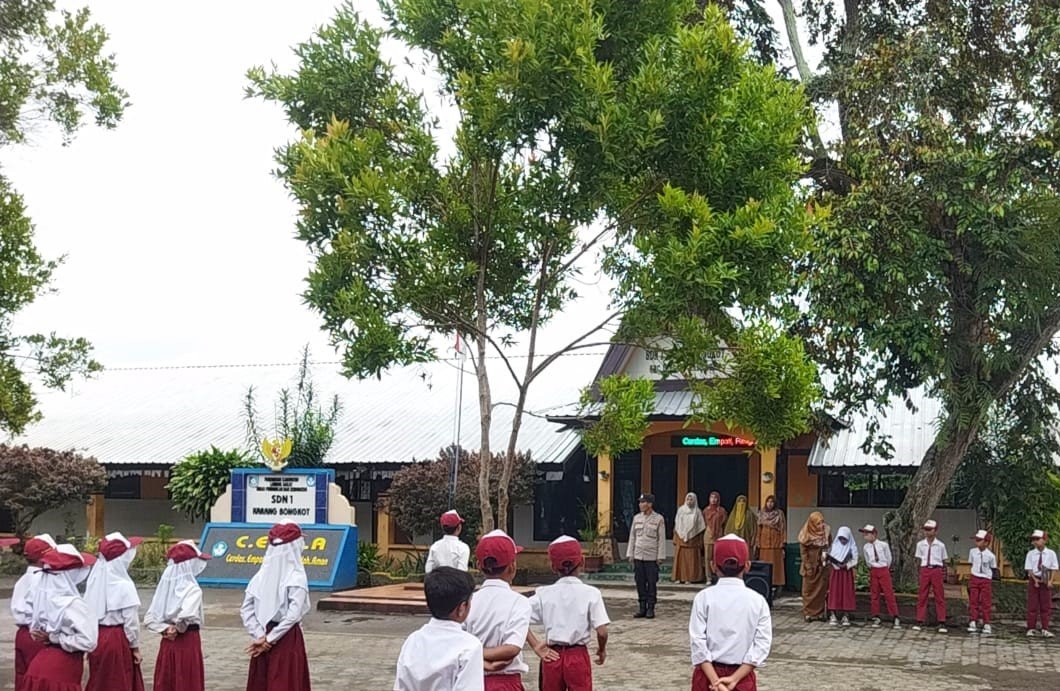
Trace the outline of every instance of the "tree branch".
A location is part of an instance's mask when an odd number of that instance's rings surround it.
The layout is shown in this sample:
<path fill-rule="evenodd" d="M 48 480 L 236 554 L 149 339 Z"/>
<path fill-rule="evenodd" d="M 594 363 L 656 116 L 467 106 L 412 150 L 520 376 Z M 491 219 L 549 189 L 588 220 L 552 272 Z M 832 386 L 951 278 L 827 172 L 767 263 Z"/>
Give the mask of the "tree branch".
<path fill-rule="evenodd" d="M 995 372 L 988 383 L 996 399 L 1004 396 L 1025 372 L 1035 358 L 1039 356 L 1060 331 L 1060 306 L 1054 306 L 1046 311 L 1038 322 L 1036 329 L 1028 329 L 1024 333 L 1014 335 L 1012 351 L 1016 353 L 1016 361 L 1007 368 Z"/>
<path fill-rule="evenodd" d="M 801 39 L 798 32 L 797 19 L 794 6 L 792 0 L 777 0 L 783 11 L 784 22 L 790 46 L 801 82 L 805 85 L 809 84 L 813 76 L 812 72 L 805 58 L 801 44 Z M 813 147 L 814 159 L 828 158 L 827 152 L 820 134 L 816 119 L 815 117 L 809 126 L 809 134 Z"/>
<path fill-rule="evenodd" d="M 622 311 L 615 311 L 610 314 L 603 320 L 570 342 L 565 346 L 557 350 L 551 354 L 535 367 L 526 383 L 527 385 L 537 377 L 541 372 L 562 355 L 573 350 L 601 345 L 602 343 L 582 344 L 586 339 L 603 329 L 607 324 L 622 315 Z"/>

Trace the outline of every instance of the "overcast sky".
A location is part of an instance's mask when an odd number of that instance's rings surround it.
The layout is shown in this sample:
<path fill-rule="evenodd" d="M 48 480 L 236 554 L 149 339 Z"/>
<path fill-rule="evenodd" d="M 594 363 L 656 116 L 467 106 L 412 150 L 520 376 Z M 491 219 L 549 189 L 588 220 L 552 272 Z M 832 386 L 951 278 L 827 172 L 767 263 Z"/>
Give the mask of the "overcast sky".
<path fill-rule="evenodd" d="M 333 359 L 315 315 L 303 305 L 299 296 L 309 263 L 305 247 L 293 237 L 295 207 L 272 172 L 272 149 L 295 136 L 278 107 L 243 97 L 247 67 L 272 62 L 289 71 L 295 64 L 290 48 L 332 17 L 337 0 L 223 0 L 166 3 L 90 0 L 94 18 L 108 29 L 118 64 L 117 80 L 130 94 L 131 106 L 116 131 L 86 127 L 69 147 L 63 147 L 54 131 L 37 132 L 31 145 L 4 148 L 0 162 L 28 204 L 40 250 L 47 256 L 67 255 L 53 283 L 57 291 L 28 308 L 15 322 L 22 332 L 51 331 L 88 337 L 105 366 L 285 362 L 294 360 L 303 343 L 311 343 L 316 359 Z M 582 286 L 586 299 L 568 311 L 544 336 L 544 349 L 554 347 L 606 307 L 606 285 Z M 375 0 L 359 0 L 368 16 L 378 17 Z"/>

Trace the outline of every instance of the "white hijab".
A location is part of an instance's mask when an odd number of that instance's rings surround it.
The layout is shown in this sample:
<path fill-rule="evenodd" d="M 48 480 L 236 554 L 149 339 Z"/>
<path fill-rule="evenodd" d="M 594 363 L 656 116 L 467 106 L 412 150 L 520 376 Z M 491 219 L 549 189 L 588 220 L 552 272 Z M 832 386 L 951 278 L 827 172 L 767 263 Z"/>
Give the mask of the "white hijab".
<path fill-rule="evenodd" d="M 303 537 L 288 543 L 268 546 L 262 565 L 257 573 L 248 584 L 245 592 L 254 598 L 256 619 L 263 626 L 267 626 L 269 622 L 276 620 L 286 608 L 288 588 L 300 588 L 308 592 L 308 580 L 302 561 L 302 554 L 305 545 Z M 303 616 L 309 611 L 309 599 L 306 598 Z"/>
<path fill-rule="evenodd" d="M 33 591 L 33 612 L 30 628 L 52 634 L 61 631 L 64 613 L 71 604 L 81 598 L 77 586 L 89 575 L 90 567 L 84 566 L 60 571 L 50 571 L 43 568 L 39 575 L 40 580 Z M 73 545 L 63 544 L 56 547 L 56 551 L 76 556 L 81 559 L 81 554 Z"/>
<path fill-rule="evenodd" d="M 42 579 L 40 566 L 29 565 L 24 576 L 17 581 L 12 592 L 11 611 L 17 625 L 28 625 L 32 619 L 34 594 Z M 58 546 L 51 536 L 47 533 L 38 535 L 34 538 L 42 541 L 50 545 L 53 550 Z"/>
<path fill-rule="evenodd" d="M 839 563 L 846 563 L 854 554 L 856 547 L 852 533 L 849 527 L 844 526 L 839 528 L 836 536 L 829 551 L 829 556 Z M 840 538 L 846 538 L 847 541 L 845 545 L 840 542 Z"/>
<path fill-rule="evenodd" d="M 141 603 L 136 587 L 128 573 L 128 568 L 135 557 L 136 551 L 120 532 L 119 532 L 106 535 L 105 540 L 119 540 L 126 544 L 127 550 L 112 561 L 108 561 L 100 554 L 96 563 L 89 576 L 84 597 L 90 613 L 98 619 L 102 619 L 108 612 L 118 611 L 134 606 L 139 608 Z"/>
<path fill-rule="evenodd" d="M 149 617 L 154 621 L 174 624 L 179 621 L 196 618 L 198 622 L 203 622 L 202 592 L 196 578 L 207 567 L 207 562 L 197 557 L 177 563 L 170 559 L 160 579 L 148 611 Z M 193 541 L 188 540 L 177 544 L 187 544 L 200 553 Z"/>
<path fill-rule="evenodd" d="M 687 542 L 706 530 L 705 522 L 701 511 L 698 504 L 698 498 L 696 494 L 691 492 L 686 495 L 685 501 L 678 509 L 676 513 L 674 530 L 680 537 L 683 541 Z M 695 505 L 691 508 L 687 506 L 687 501 L 688 497 L 692 497 L 696 500 Z"/>

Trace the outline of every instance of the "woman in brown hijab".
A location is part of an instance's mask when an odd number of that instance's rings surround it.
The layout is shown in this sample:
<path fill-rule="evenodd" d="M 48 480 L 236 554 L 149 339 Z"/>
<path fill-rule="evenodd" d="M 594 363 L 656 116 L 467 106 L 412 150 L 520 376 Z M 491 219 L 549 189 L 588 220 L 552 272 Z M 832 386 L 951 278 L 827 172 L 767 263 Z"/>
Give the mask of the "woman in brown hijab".
<path fill-rule="evenodd" d="M 715 491 L 710 493 L 707 507 L 702 512 L 706 526 L 704 543 L 705 547 L 705 567 L 707 571 L 708 580 L 714 580 L 717 574 L 713 556 L 715 542 L 725 535 L 725 526 L 728 516 L 726 509 L 721 504 L 721 498 L 719 492 Z"/>
<path fill-rule="evenodd" d="M 759 559 L 773 564 L 773 571 L 772 584 L 777 588 L 786 584 L 784 556 L 784 545 L 787 534 L 786 518 L 783 512 L 776 505 L 775 496 L 768 496 L 765 502 L 765 508 L 758 513 L 758 535 Z"/>
<path fill-rule="evenodd" d="M 827 591 L 829 574 L 825 566 L 824 557 L 832 541 L 831 531 L 820 512 L 812 512 L 797 536 L 800 544 L 803 610 L 804 616 L 807 622 L 817 619 L 824 619 L 826 612 Z"/>

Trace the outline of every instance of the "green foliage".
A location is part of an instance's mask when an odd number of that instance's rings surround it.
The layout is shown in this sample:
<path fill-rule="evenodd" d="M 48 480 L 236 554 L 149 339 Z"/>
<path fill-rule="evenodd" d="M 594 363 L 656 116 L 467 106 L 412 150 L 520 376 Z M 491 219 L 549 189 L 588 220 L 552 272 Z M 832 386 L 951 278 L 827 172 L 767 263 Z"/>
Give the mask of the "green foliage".
<path fill-rule="evenodd" d="M 236 449 L 225 451 L 212 446 L 209 449 L 190 455 L 173 467 L 167 487 L 175 510 L 182 512 L 192 520 L 208 520 L 212 507 L 224 492 L 233 468 L 252 467 L 256 465 L 246 452 Z M 173 535 L 171 526 L 168 535 Z"/>
<path fill-rule="evenodd" d="M 407 533 L 436 535 L 440 529 L 439 516 L 450 508 L 448 504 L 452 454 L 451 449 L 442 452 L 437 460 L 407 465 L 395 474 L 389 490 L 390 511 L 398 525 Z M 462 449 L 454 507 L 466 521 L 460 538 L 471 545 L 480 533 L 482 524 L 479 509 L 478 484 L 480 456 L 477 452 Z M 531 501 L 536 467 L 528 455 L 518 454 L 516 460 L 510 491 L 513 505 Z M 490 478 L 495 490 L 503 457 L 497 453 L 492 460 L 494 471 Z"/>
<path fill-rule="evenodd" d="M 357 567 L 359 572 L 365 572 L 370 573 L 379 570 L 383 560 L 380 554 L 378 546 L 374 543 L 361 542 L 358 546 L 358 563 Z"/>
<path fill-rule="evenodd" d="M 586 543 L 595 543 L 599 536 L 597 528 L 598 526 L 597 505 L 594 503 L 582 503 L 580 506 L 580 526 L 578 533 L 580 541 Z"/>
<path fill-rule="evenodd" d="M 0 445 L 0 507 L 10 512 L 14 531 L 18 535 L 27 535 L 33 520 L 46 511 L 72 503 L 86 504 L 92 495 L 103 491 L 106 486 L 106 474 L 95 458 L 81 456 L 71 451 L 57 451 L 45 448 L 31 448 L 25 445 L 19 446 Z"/>
<path fill-rule="evenodd" d="M 596 397 L 591 389 L 582 390 L 581 401 L 582 410 L 599 408 L 599 419 L 589 423 L 583 435 L 582 442 L 588 453 L 595 456 L 604 453 L 618 453 L 639 447 L 648 428 L 647 416 L 653 411 L 655 398 L 653 381 L 631 378 L 623 374 L 605 378 L 599 382 L 599 396 L 601 403 L 598 407 L 595 402 Z"/>
<path fill-rule="evenodd" d="M 22 0 L 0 3 L 0 147 L 26 141 L 34 126 L 47 121 L 57 123 L 68 142 L 89 115 L 99 126 L 116 126 L 127 104 L 127 94 L 113 83 L 114 57 L 104 53 L 107 36 L 101 26 L 91 23 L 88 9 L 56 11 L 53 0 Z M 55 333 L 21 335 L 12 331 L 12 317 L 46 291 L 59 261 L 42 258 L 33 241 L 34 228 L 21 198 L 7 178 L 0 174 L 0 430 L 16 436 L 40 417 L 30 380 L 38 378 L 45 387 L 62 389 L 76 374 L 89 375 L 102 369 L 91 357 L 91 347 L 84 339 L 59 337 Z"/>
<path fill-rule="evenodd" d="M 281 390 L 275 409 L 274 433 L 270 436 L 292 440 L 292 451 L 286 462 L 292 467 L 317 467 L 323 465 L 334 438 L 335 430 L 341 411 L 340 399 L 335 395 L 326 409 L 320 405 L 310 371 L 310 353 L 307 345 L 303 351 L 297 382 L 294 390 L 286 389 Z M 255 392 L 251 386 L 244 400 L 248 447 L 253 455 L 260 453 L 261 442 L 268 434 L 261 427 L 257 420 Z"/>

